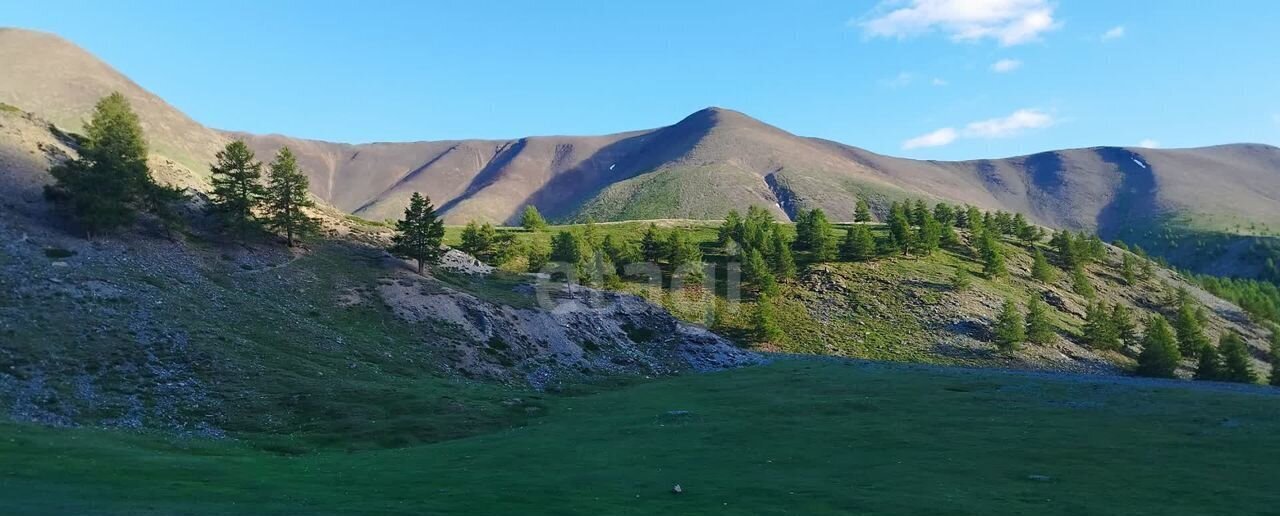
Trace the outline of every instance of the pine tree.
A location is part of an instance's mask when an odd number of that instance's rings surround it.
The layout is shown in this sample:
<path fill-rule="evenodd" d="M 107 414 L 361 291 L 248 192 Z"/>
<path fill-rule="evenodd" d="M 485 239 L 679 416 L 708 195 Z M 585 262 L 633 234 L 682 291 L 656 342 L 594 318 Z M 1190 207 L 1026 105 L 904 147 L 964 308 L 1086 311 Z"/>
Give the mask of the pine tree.
<path fill-rule="evenodd" d="M 998 315 L 993 331 L 997 347 L 1002 351 L 1006 352 L 1015 350 L 1026 338 L 1025 328 L 1022 314 L 1018 310 L 1017 304 L 1011 299 L 1006 299 Z"/>
<path fill-rule="evenodd" d="M 920 255 L 927 256 L 933 253 L 940 247 L 942 238 L 943 226 L 927 211 L 922 214 L 923 221 L 917 234 L 916 245 Z"/>
<path fill-rule="evenodd" d="M 46 189 L 46 196 L 68 208 L 71 216 L 91 237 L 97 233 L 114 229 L 131 221 L 136 211 L 136 203 L 146 200 L 147 194 L 154 194 L 152 200 L 163 200 L 162 190 L 157 188 L 150 175 L 147 165 L 147 146 L 138 117 L 122 94 L 115 92 L 99 100 L 95 107 L 91 120 L 85 127 L 85 134 L 79 153 L 80 157 L 50 168 L 55 183 Z"/>
<path fill-rule="evenodd" d="M 457 248 L 461 251 L 469 254 L 478 258 L 488 247 L 488 243 L 481 233 L 479 224 L 474 220 L 470 220 L 460 234 L 460 242 Z"/>
<path fill-rule="evenodd" d="M 265 189 L 260 182 L 262 164 L 255 160 L 254 153 L 243 140 L 234 140 L 215 155 L 217 162 L 211 168 L 211 181 L 213 189 L 210 195 L 211 206 L 243 242 L 247 231 L 255 225 L 254 210 L 260 206 L 265 195 Z"/>
<path fill-rule="evenodd" d="M 931 215 L 924 201 L 917 199 L 912 205 L 910 212 L 911 225 L 916 226 L 924 226 L 926 215 Z"/>
<path fill-rule="evenodd" d="M 730 210 L 721 226 L 718 228 L 717 237 L 717 245 L 724 249 L 731 242 L 741 242 L 744 228 L 741 215 L 735 210 Z"/>
<path fill-rule="evenodd" d="M 946 227 L 954 226 L 955 224 L 956 210 L 948 204 L 940 202 L 935 205 L 933 212 L 933 217 L 941 224 Z"/>
<path fill-rule="evenodd" d="M 533 239 L 527 243 L 524 249 L 524 254 L 527 261 L 527 270 L 530 272 L 542 272 L 542 270 L 550 260 L 551 248 L 544 242 L 537 239 Z"/>
<path fill-rule="evenodd" d="M 957 268 L 951 280 L 952 288 L 957 291 L 963 291 L 969 289 L 972 284 L 971 276 L 967 268 L 962 266 Z"/>
<path fill-rule="evenodd" d="M 776 279 L 771 270 L 768 264 L 758 249 L 744 250 L 745 254 L 742 267 L 743 279 L 747 282 L 755 286 L 757 291 L 766 294 L 771 294 L 777 291 L 777 286 Z"/>
<path fill-rule="evenodd" d="M 685 232 L 678 230 L 674 230 L 668 235 L 668 239 L 665 246 L 667 253 L 666 260 L 673 271 L 685 265 L 699 264 L 702 259 L 702 253 L 696 242 L 694 242 L 688 238 Z"/>
<path fill-rule="evenodd" d="M 1047 284 L 1052 283 L 1057 279 L 1057 271 L 1048 261 L 1043 252 L 1036 248 L 1033 252 L 1033 263 L 1031 269 L 1031 276 L 1035 279 Z"/>
<path fill-rule="evenodd" d="M 414 192 L 405 211 L 404 218 L 396 223 L 396 230 L 389 252 L 404 258 L 417 260 L 417 273 L 422 275 L 425 265 L 437 263 L 441 255 L 441 245 L 444 234 L 444 226 L 429 199 L 416 192 Z"/>
<path fill-rule="evenodd" d="M 641 241 L 641 252 L 645 261 L 651 263 L 657 263 L 665 254 L 662 241 L 658 235 L 658 231 L 655 224 L 651 223 L 646 230 Z"/>
<path fill-rule="evenodd" d="M 267 226 L 274 231 L 283 231 L 286 236 L 287 245 L 292 248 L 296 237 L 314 234 L 319 228 L 319 222 L 305 213 L 305 209 L 314 208 L 315 204 L 309 196 L 309 179 L 299 170 L 295 156 L 288 147 L 282 147 L 268 167 L 268 182 L 265 192 L 265 202 L 263 208 Z"/>
<path fill-rule="evenodd" d="M 801 209 L 797 211 L 794 221 L 796 237 L 793 242 L 793 246 L 796 251 L 801 252 L 812 250 L 813 244 L 813 227 L 811 222 L 813 212 Z"/>
<path fill-rule="evenodd" d="M 1134 344 L 1137 340 L 1137 332 L 1136 327 L 1131 309 L 1121 303 L 1117 302 L 1113 307 L 1111 314 L 1111 324 L 1115 329 L 1117 337 L 1123 345 Z"/>
<path fill-rule="evenodd" d="M 1182 358 L 1178 345 L 1171 329 L 1163 317 L 1157 315 L 1152 317 L 1147 326 L 1143 340 L 1141 353 L 1139 355 L 1136 373 L 1143 376 L 1174 378 L 1178 366 Z"/>
<path fill-rule="evenodd" d="M 912 246 L 913 238 L 909 217 L 903 204 L 894 202 L 891 206 L 887 222 L 889 227 L 891 248 L 904 254 L 908 254 Z"/>
<path fill-rule="evenodd" d="M 791 251 L 787 241 L 780 231 L 775 230 L 771 232 L 772 251 L 770 256 L 771 266 L 776 278 L 784 280 L 794 277 L 796 270 L 796 265 Z"/>
<path fill-rule="evenodd" d="M 581 264 L 586 256 L 583 250 L 583 246 L 578 236 L 574 232 L 561 230 L 552 237 L 550 258 L 553 261 L 577 266 Z"/>
<path fill-rule="evenodd" d="M 781 338 L 783 334 L 782 330 L 777 321 L 776 311 L 772 297 L 768 295 L 762 295 L 757 301 L 751 319 L 753 336 L 757 342 L 775 342 Z"/>
<path fill-rule="evenodd" d="M 528 231 L 541 231 L 547 227 L 547 223 L 540 213 L 536 206 L 530 204 L 524 208 L 521 219 L 521 226 Z"/>
<path fill-rule="evenodd" d="M 1196 370 L 1193 377 L 1195 380 L 1208 381 L 1218 381 L 1224 379 L 1224 372 L 1223 363 L 1218 351 L 1213 346 L 1205 345 L 1199 352 L 1199 358 Z"/>
<path fill-rule="evenodd" d="M 854 216 L 854 221 L 860 223 L 871 222 L 872 218 L 869 206 L 865 200 L 859 198 L 856 204 Z"/>
<path fill-rule="evenodd" d="M 859 261 L 869 260 L 875 256 L 876 250 L 876 242 L 869 228 L 862 224 L 854 224 L 849 227 L 841 246 L 840 251 L 842 258 L 846 260 Z"/>
<path fill-rule="evenodd" d="M 809 247 L 814 262 L 827 262 L 836 259 L 836 242 L 832 234 L 832 226 L 822 209 L 813 209 L 808 216 L 809 236 L 810 240 Z"/>
<path fill-rule="evenodd" d="M 1111 316 L 1111 312 L 1105 303 L 1091 303 L 1086 309 L 1085 325 L 1083 329 L 1085 341 L 1096 349 L 1113 350 L 1120 348 L 1120 335 Z"/>
<path fill-rule="evenodd" d="M 1072 289 L 1078 294 L 1088 299 L 1094 298 L 1096 292 L 1089 278 L 1084 269 L 1083 265 L 1078 264 L 1072 268 Z"/>
<path fill-rule="evenodd" d="M 1042 345 L 1051 343 L 1055 337 L 1055 333 L 1051 322 L 1048 317 L 1048 307 L 1044 302 L 1037 298 L 1033 298 L 1028 304 L 1027 308 L 1026 325 L 1026 337 L 1028 342 Z"/>
<path fill-rule="evenodd" d="M 978 238 L 979 244 L 979 250 L 984 262 L 984 267 L 983 272 L 989 278 L 994 278 L 1004 276 L 1007 272 L 1002 249 L 991 229 L 983 231 Z"/>
<path fill-rule="evenodd" d="M 1184 295 L 1180 293 L 1178 310 L 1174 322 L 1179 348 L 1183 355 L 1194 357 L 1198 351 L 1209 344 L 1209 339 L 1204 333 L 1202 325 L 1191 300 L 1189 294 Z"/>
<path fill-rule="evenodd" d="M 1270 363 L 1271 367 L 1270 380 L 1270 385 L 1275 386 L 1280 386 L 1280 326 L 1273 326 L 1270 348 Z"/>
<path fill-rule="evenodd" d="M 583 226 L 581 241 L 582 245 L 586 246 L 588 250 L 593 251 L 599 250 L 603 242 L 603 237 L 598 228 L 593 218 L 588 216 Z"/>
<path fill-rule="evenodd" d="M 1123 254 L 1121 271 L 1121 275 L 1126 284 L 1131 285 L 1135 284 L 1137 281 L 1138 269 L 1135 256 L 1127 252 Z"/>
<path fill-rule="evenodd" d="M 1222 380 L 1241 383 L 1253 383 L 1257 381 L 1257 376 L 1252 370 L 1249 359 L 1249 355 L 1246 344 L 1241 337 L 1233 332 L 1227 332 L 1220 339 L 1218 349 L 1222 356 L 1223 364 L 1223 371 Z"/>

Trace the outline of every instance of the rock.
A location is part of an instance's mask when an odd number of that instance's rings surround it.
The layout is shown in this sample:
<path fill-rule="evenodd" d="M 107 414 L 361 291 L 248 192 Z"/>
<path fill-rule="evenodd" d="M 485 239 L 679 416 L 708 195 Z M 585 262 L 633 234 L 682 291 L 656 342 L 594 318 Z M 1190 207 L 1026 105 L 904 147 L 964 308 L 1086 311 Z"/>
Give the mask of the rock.
<path fill-rule="evenodd" d="M 675 494 L 679 494 L 683 493 L 683 490 L 681 485 L 679 484 L 675 484 L 672 489 L 672 493 Z"/>

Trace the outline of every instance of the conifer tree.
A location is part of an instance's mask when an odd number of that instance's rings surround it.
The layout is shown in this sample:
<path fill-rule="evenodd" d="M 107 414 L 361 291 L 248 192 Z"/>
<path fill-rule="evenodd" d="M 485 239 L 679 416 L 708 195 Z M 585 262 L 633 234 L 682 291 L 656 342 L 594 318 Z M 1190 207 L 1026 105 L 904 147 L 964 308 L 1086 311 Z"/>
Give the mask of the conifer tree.
<path fill-rule="evenodd" d="M 1017 304 L 1011 299 L 1006 299 L 998 315 L 993 331 L 997 347 L 1002 351 L 1006 352 L 1015 350 L 1026 338 L 1025 328 L 1022 314 L 1018 310 Z"/>
<path fill-rule="evenodd" d="M 1137 331 L 1132 312 L 1133 311 L 1122 303 L 1117 302 L 1113 307 L 1111 314 L 1111 321 L 1112 325 L 1115 329 L 1117 336 L 1124 345 L 1128 345 L 1137 342 Z"/>
<path fill-rule="evenodd" d="M 1083 329 L 1086 342 L 1096 349 L 1111 350 L 1120 348 L 1120 336 L 1106 304 L 1101 302 L 1090 304 L 1086 309 L 1085 325 Z"/>
<path fill-rule="evenodd" d="M 869 206 L 865 200 L 859 198 L 855 208 L 854 221 L 860 223 L 871 222 L 872 218 Z"/>
<path fill-rule="evenodd" d="M 869 228 L 862 224 L 854 224 L 849 227 L 840 248 L 841 257 L 846 260 L 859 261 L 869 260 L 875 256 L 876 248 L 875 240 Z"/>
<path fill-rule="evenodd" d="M 772 253 L 770 254 L 772 270 L 777 279 L 785 280 L 794 277 L 796 270 L 796 265 L 790 247 L 780 231 L 775 230 L 771 234 Z"/>
<path fill-rule="evenodd" d="M 1042 345 L 1051 343 L 1053 341 L 1055 334 L 1052 324 L 1048 316 L 1048 306 L 1038 298 L 1033 298 L 1028 304 L 1027 308 L 1026 325 L 1026 338 L 1028 342 Z"/>
<path fill-rule="evenodd" d="M 1142 350 L 1138 358 L 1137 374 L 1143 376 L 1173 378 L 1182 357 L 1175 338 L 1171 329 L 1163 317 L 1156 315 L 1149 320 L 1142 343 Z"/>
<path fill-rule="evenodd" d="M 1270 385 L 1275 386 L 1280 386 L 1280 326 L 1273 326 L 1270 347 L 1270 358 L 1269 362 L 1271 366 L 1270 381 Z"/>
<path fill-rule="evenodd" d="M 1224 379 L 1223 364 L 1222 360 L 1217 349 L 1212 346 L 1206 345 L 1199 352 L 1199 357 L 1197 367 L 1193 377 L 1195 380 L 1208 381 L 1218 381 Z"/>
<path fill-rule="evenodd" d="M 45 189 L 46 197 L 67 207 L 71 216 L 91 237 L 97 233 L 114 229 L 131 221 L 136 211 L 136 203 L 146 200 L 148 194 L 153 194 L 153 200 L 165 201 L 164 190 L 156 187 L 147 167 L 147 145 L 137 116 L 124 96 L 117 92 L 98 100 L 90 121 L 84 128 L 85 132 L 78 158 L 50 168 L 55 184 Z"/>
<path fill-rule="evenodd" d="M 405 209 L 404 218 L 396 223 L 396 231 L 389 251 L 393 254 L 404 258 L 416 260 L 418 274 L 422 274 L 425 265 L 437 263 L 441 255 L 441 245 L 444 234 L 444 226 L 429 199 L 414 191 L 409 206 Z"/>
<path fill-rule="evenodd" d="M 831 233 L 832 227 L 825 214 L 821 209 L 816 208 L 810 211 L 806 221 L 808 228 L 806 232 L 809 239 L 807 247 L 811 252 L 812 259 L 816 262 L 827 262 L 836 259 L 836 241 Z"/>
<path fill-rule="evenodd" d="M 266 192 L 260 181 L 262 164 L 256 160 L 253 152 L 243 140 L 234 140 L 215 155 L 217 162 L 211 166 L 211 181 L 213 189 L 210 195 L 210 201 L 213 208 L 223 219 L 227 226 L 235 232 L 239 239 L 243 241 L 248 230 L 256 224 L 254 212 L 261 204 Z"/>
<path fill-rule="evenodd" d="M 532 272 L 541 272 L 550 259 L 551 250 L 548 244 L 538 239 L 532 239 L 526 245 L 524 249 L 524 254 L 527 261 L 527 271 Z"/>
<path fill-rule="evenodd" d="M 282 147 L 268 167 L 268 183 L 265 190 L 265 201 L 263 209 L 267 225 L 271 230 L 284 232 L 288 246 L 292 248 L 296 237 L 312 234 L 319 229 L 319 222 L 305 213 L 305 209 L 314 208 L 315 204 L 309 196 L 309 179 L 299 169 L 295 156 L 288 147 Z"/>
<path fill-rule="evenodd" d="M 933 209 L 933 217 L 941 224 L 945 227 L 950 227 L 955 225 L 956 210 L 949 205 L 943 202 L 938 202 Z"/>
<path fill-rule="evenodd" d="M 770 294 L 776 292 L 777 286 L 776 279 L 770 269 L 768 264 L 758 249 L 744 250 L 745 254 L 742 267 L 743 279 L 754 286 L 759 293 Z"/>
<path fill-rule="evenodd" d="M 1131 285 L 1137 283 L 1138 269 L 1135 256 L 1127 252 L 1123 254 L 1121 271 L 1121 275 L 1126 284 Z"/>
<path fill-rule="evenodd" d="M 1179 348 L 1183 355 L 1194 357 L 1198 351 L 1209 344 L 1209 339 L 1204 333 L 1201 322 L 1189 295 L 1180 292 L 1178 310 L 1174 322 Z"/>
<path fill-rule="evenodd" d="M 1004 276 L 1007 272 L 1002 248 L 993 234 L 995 232 L 987 228 L 978 238 L 979 244 L 979 252 L 983 259 L 984 263 L 983 273 L 989 278 L 994 278 Z"/>
<path fill-rule="evenodd" d="M 811 222 L 813 212 L 808 210 L 800 209 L 795 216 L 794 221 L 796 237 L 793 242 L 793 246 L 796 251 L 802 252 L 811 250 L 813 246 L 813 227 Z"/>
<path fill-rule="evenodd" d="M 903 254 L 908 254 L 912 246 L 913 236 L 907 211 L 903 204 L 894 201 L 891 206 L 887 222 L 889 227 L 890 237 L 889 243 L 892 249 Z"/>
<path fill-rule="evenodd" d="M 939 248 L 941 244 L 943 230 L 943 226 L 926 210 L 922 215 L 923 221 L 917 234 L 916 243 L 920 255 L 927 256 L 931 254 Z"/>
<path fill-rule="evenodd" d="M 1083 265 L 1078 264 L 1072 268 L 1072 289 L 1078 294 L 1088 299 L 1094 298 L 1096 292 L 1091 281 L 1085 271 Z"/>
<path fill-rule="evenodd" d="M 655 263 L 659 261 L 665 253 L 663 249 L 663 244 L 655 224 L 651 223 L 646 230 L 641 241 L 641 252 L 643 257 L 646 262 Z"/>
<path fill-rule="evenodd" d="M 531 204 L 524 207 L 521 219 L 521 226 L 528 231 L 539 231 L 544 230 L 547 226 L 547 222 L 540 213 L 536 206 Z"/>
<path fill-rule="evenodd" d="M 782 337 L 783 333 L 781 328 L 777 321 L 776 312 L 772 295 L 763 295 L 758 298 L 751 320 L 753 336 L 757 342 L 775 342 Z"/>
<path fill-rule="evenodd" d="M 913 226 L 922 226 L 925 221 L 925 217 L 927 214 L 931 215 L 924 201 L 917 198 L 912 205 L 909 211 L 910 221 Z"/>
<path fill-rule="evenodd" d="M 1218 348 L 1223 360 L 1223 371 L 1222 380 L 1241 383 L 1253 383 L 1257 381 L 1257 377 L 1251 367 L 1246 343 L 1239 335 L 1233 332 L 1227 332 L 1220 339 Z"/>
<path fill-rule="evenodd" d="M 743 230 L 743 221 L 741 216 L 737 210 L 730 210 L 725 220 L 718 229 L 717 234 L 717 245 L 723 248 L 729 245 L 730 242 L 741 242 Z"/>
<path fill-rule="evenodd" d="M 957 291 L 963 291 L 969 289 L 972 284 L 972 278 L 967 268 L 961 266 L 956 269 L 951 281 L 952 288 Z"/>
<path fill-rule="evenodd" d="M 470 220 L 460 234 L 460 242 L 457 248 L 461 251 L 472 255 L 478 258 L 488 247 L 488 243 L 481 233 L 479 224 L 474 220 Z"/>
<path fill-rule="evenodd" d="M 666 260 L 673 271 L 685 265 L 701 263 L 702 258 L 702 254 L 700 249 L 696 243 L 689 239 L 684 231 L 676 230 L 668 234 L 668 239 L 665 246 L 667 253 Z"/>
<path fill-rule="evenodd" d="M 1050 264 L 1042 251 L 1037 247 L 1033 252 L 1033 263 L 1031 269 L 1031 276 L 1041 282 L 1048 284 L 1056 281 L 1057 275 L 1056 269 Z"/>

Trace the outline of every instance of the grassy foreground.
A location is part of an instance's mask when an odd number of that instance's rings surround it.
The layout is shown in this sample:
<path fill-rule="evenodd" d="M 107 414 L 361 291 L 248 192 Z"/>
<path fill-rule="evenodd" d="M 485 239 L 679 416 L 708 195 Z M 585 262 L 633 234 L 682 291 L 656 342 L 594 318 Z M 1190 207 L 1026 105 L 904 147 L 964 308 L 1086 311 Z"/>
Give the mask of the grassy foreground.
<path fill-rule="evenodd" d="M 234 512 L 270 513 L 711 514 L 919 513 L 1130 514 L 1260 514 L 1275 510 L 1274 474 L 1280 467 L 1280 397 L 1129 380 L 1039 377 L 999 372 L 825 360 L 786 360 L 762 367 L 654 381 L 600 394 L 547 399 L 547 415 L 522 428 L 410 448 L 356 452 L 320 452 L 297 456 L 273 455 L 247 443 L 89 430 L 65 430 L 0 424 L 0 513 L 203 514 Z M 670 493 L 677 482 L 685 493 Z"/>

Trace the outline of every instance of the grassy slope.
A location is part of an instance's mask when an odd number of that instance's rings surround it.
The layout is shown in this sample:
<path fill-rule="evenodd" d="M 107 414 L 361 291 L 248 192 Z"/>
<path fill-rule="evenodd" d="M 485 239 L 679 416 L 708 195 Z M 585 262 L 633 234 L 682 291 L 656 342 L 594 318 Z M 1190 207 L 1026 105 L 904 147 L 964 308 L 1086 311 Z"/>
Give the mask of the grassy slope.
<path fill-rule="evenodd" d="M 1032 260 L 1026 245 L 1011 240 L 1004 241 L 1009 276 L 992 280 L 982 276 L 982 264 L 965 248 L 943 249 L 926 258 L 883 257 L 866 263 L 827 263 L 782 285 L 778 318 L 785 332 L 779 341 L 762 344 L 765 349 L 798 353 L 826 354 L 873 359 L 975 365 L 1059 367 L 1063 364 L 1052 360 L 1061 351 L 1073 356 L 1083 348 L 1061 347 L 1080 338 L 1083 309 L 1090 301 L 1072 290 L 1070 274 L 1059 268 L 1057 281 L 1048 286 L 1028 276 Z M 994 353 L 994 346 L 981 347 L 985 336 L 970 331 L 989 324 L 1002 299 L 1011 298 L 1024 304 L 1050 290 L 1079 310 L 1077 314 L 1050 308 L 1050 315 L 1063 339 L 1050 348 L 1027 347 L 1013 358 Z M 1110 303 L 1123 302 L 1135 309 L 1140 323 L 1153 308 L 1164 308 L 1176 289 L 1157 277 L 1126 286 L 1119 277 L 1119 255 L 1112 255 L 1108 263 L 1088 266 L 1088 274 L 1100 298 Z M 626 282 L 622 288 L 661 305 L 684 320 L 706 324 L 711 298 L 699 285 L 672 293 L 640 282 Z M 676 227 L 689 231 L 690 238 L 701 244 L 706 262 L 722 263 L 727 259 L 715 245 L 717 221 L 664 220 L 656 222 L 660 229 Z M 726 320 L 717 324 L 715 330 L 744 344 L 754 344 L 748 336 L 756 301 L 748 294 L 738 303 L 729 303 Z M 650 222 L 596 223 L 597 232 L 621 240 L 638 241 Z M 585 225 L 568 225 L 541 232 L 514 230 L 519 240 L 548 242 L 554 232 L 564 229 L 583 231 Z M 966 292 L 956 292 L 950 282 L 959 267 L 970 271 L 973 286 Z M 1117 352 L 1100 352 L 1094 357 L 1123 367 L 1133 362 Z M 1225 322 L 1214 313 L 1209 331 L 1214 340 Z M 460 227 L 449 227 L 445 242 L 458 241 Z M 881 240 L 888 238 L 885 227 L 876 225 L 872 232 Z M 961 322 L 969 333 L 946 327 L 951 322 Z M 846 226 L 838 225 L 834 233 L 842 238 Z M 781 224 L 784 232 L 794 232 L 794 225 Z M 942 341 L 961 343 L 947 347 L 938 344 Z M 723 281 L 717 283 L 717 292 L 723 294 Z"/>
<path fill-rule="evenodd" d="M 415 326 L 402 322 L 371 292 L 386 271 L 378 266 L 382 252 L 344 243 L 321 243 L 308 255 L 289 262 L 286 256 L 259 257 L 251 266 L 207 243 L 182 250 L 143 239 L 130 249 L 130 261 L 101 255 L 91 245 L 68 260 L 70 267 L 49 267 L 50 259 L 36 253 L 7 257 L 0 265 L 28 273 L 19 289 L 18 277 L 0 276 L 0 316 L 7 345 L 0 355 L 0 380 L 15 379 L 17 387 L 0 393 L 18 397 L 2 400 L 39 416 L 44 408 L 71 415 L 81 424 L 159 428 L 203 433 L 210 427 L 276 450 L 301 452 L 318 447 L 362 448 L 396 446 L 454 438 L 521 423 L 530 416 L 525 407 L 506 407 L 501 401 L 529 394 L 522 389 L 462 380 L 441 372 L 428 341 L 452 338 L 451 328 Z M 120 295 L 83 295 L 72 289 L 98 282 L 123 289 Z M 345 292 L 364 299 L 348 306 L 340 301 Z"/>
<path fill-rule="evenodd" d="M 90 430 L 62 430 L 13 425 L 0 425 L 0 510 L 12 513 L 57 512 L 204 514 L 243 510 L 258 513 L 385 512 L 389 513 L 722 514 L 908 513 L 1165 514 L 1254 514 L 1273 510 L 1272 474 L 1279 465 L 1272 450 L 1280 443 L 1280 399 L 1255 393 L 1191 389 L 1159 383 L 1117 384 L 986 371 L 804 360 L 721 373 L 670 378 L 598 395 L 550 400 L 549 414 L 525 428 L 407 449 L 285 457 L 257 451 L 247 445 Z M 680 496 L 668 492 L 678 482 L 686 491 Z M 688 416 L 668 415 L 671 410 L 689 410 Z"/>

